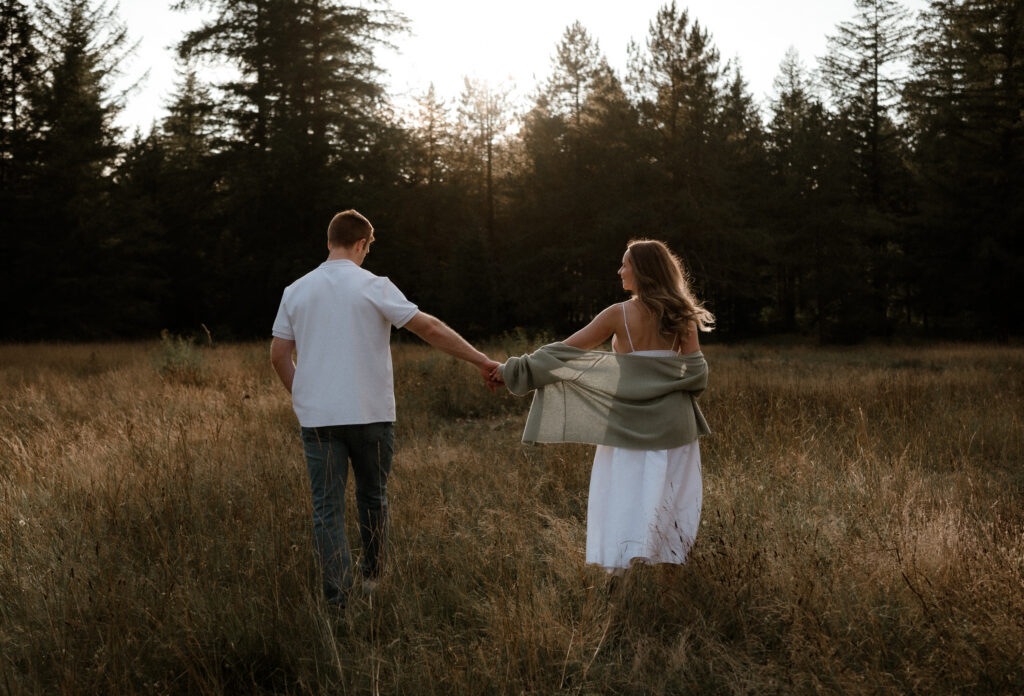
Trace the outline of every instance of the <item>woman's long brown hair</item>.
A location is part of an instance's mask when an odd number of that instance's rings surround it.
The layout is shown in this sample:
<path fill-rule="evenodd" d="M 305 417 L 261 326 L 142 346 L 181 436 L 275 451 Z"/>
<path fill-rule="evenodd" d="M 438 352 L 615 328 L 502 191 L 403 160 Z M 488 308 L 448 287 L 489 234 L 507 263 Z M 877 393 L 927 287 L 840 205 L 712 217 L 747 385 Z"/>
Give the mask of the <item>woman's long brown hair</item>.
<path fill-rule="evenodd" d="M 660 332 L 665 335 L 678 336 L 681 341 L 688 335 L 691 321 L 695 322 L 698 329 L 705 332 L 713 330 L 715 318 L 693 295 L 688 278 L 680 259 L 673 254 L 663 242 L 655 240 L 637 239 L 629 242 L 627 252 L 633 272 L 635 289 L 633 293 L 640 303 L 653 313 L 658 322 Z"/>

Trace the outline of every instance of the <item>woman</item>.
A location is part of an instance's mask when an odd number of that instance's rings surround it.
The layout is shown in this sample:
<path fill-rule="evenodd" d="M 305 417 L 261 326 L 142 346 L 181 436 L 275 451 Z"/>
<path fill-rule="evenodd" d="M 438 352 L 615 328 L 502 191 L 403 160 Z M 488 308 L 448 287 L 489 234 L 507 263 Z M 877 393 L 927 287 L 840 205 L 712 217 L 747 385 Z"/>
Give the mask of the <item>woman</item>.
<path fill-rule="evenodd" d="M 624 289 L 633 294 L 628 301 L 605 308 L 586 326 L 562 342 L 543 347 L 531 355 L 513 358 L 499 368 L 503 380 L 514 393 L 536 390 L 523 440 L 543 442 L 568 441 L 597 443 L 591 481 L 587 520 L 586 561 L 618 573 L 636 559 L 651 563 L 684 563 L 696 535 L 702 502 L 702 488 L 698 436 L 710 432 L 694 399 L 706 386 L 707 366 L 699 347 L 698 331 L 711 331 L 715 318 L 694 298 L 679 260 L 661 241 L 635 240 L 629 243 L 618 272 Z M 592 350 L 611 337 L 613 353 Z"/>

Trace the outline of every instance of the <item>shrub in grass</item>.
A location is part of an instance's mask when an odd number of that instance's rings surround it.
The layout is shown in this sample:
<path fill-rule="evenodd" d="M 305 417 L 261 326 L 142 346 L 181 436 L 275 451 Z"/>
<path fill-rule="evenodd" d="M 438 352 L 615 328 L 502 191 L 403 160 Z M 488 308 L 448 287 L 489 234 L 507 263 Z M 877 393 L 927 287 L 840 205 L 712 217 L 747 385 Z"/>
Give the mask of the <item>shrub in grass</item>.
<path fill-rule="evenodd" d="M 160 344 L 155 357 L 156 369 L 164 380 L 172 383 L 199 386 L 204 383 L 209 373 L 202 350 L 193 339 L 186 338 L 172 333 L 165 329 L 161 333 Z"/>

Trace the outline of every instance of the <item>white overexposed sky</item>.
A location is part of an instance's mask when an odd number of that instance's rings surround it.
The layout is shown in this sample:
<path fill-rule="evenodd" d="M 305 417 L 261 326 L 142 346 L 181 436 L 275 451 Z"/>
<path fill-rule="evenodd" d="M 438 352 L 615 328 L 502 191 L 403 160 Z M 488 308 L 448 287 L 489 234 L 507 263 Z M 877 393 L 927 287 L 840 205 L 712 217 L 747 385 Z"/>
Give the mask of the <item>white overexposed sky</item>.
<path fill-rule="evenodd" d="M 391 7 L 409 17 L 411 33 L 390 37 L 398 51 L 382 50 L 377 59 L 389 74 L 389 93 L 399 104 L 425 92 L 432 81 L 441 98 L 456 100 L 467 76 L 495 82 L 512 82 L 519 97 L 528 94 L 551 73 L 552 57 L 566 27 L 579 19 L 620 76 L 624 76 L 630 39 L 643 46 L 651 22 L 666 0 L 632 0 L 629 4 L 610 0 L 519 0 L 513 3 L 488 0 L 391 0 Z M 826 49 L 826 36 L 835 32 L 836 25 L 854 17 L 854 0 L 690 0 L 676 4 L 708 30 L 724 62 L 736 58 L 755 98 L 764 105 L 771 94 L 780 63 L 788 47 L 796 47 L 806 67 L 813 69 Z M 172 91 L 177 63 L 172 46 L 189 30 L 200 25 L 202 14 L 170 11 L 168 0 L 120 0 L 120 15 L 127 24 L 132 40 L 141 40 L 136 53 L 125 65 L 125 83 L 135 82 L 149 71 L 130 98 L 118 123 L 132 129 L 137 126 L 145 130 L 165 114 L 164 105 Z M 914 13 L 924 8 L 926 0 L 903 0 L 906 7 Z"/>

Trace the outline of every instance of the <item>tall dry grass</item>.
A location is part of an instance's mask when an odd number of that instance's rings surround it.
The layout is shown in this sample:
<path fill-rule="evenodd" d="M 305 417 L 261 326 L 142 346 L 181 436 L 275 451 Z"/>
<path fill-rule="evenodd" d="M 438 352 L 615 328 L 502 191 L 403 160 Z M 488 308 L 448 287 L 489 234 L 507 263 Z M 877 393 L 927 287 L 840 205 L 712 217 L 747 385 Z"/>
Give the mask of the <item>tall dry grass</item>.
<path fill-rule="evenodd" d="M 332 617 L 321 603 L 311 549 L 307 482 L 294 416 L 268 365 L 266 345 L 221 346 L 170 354 L 164 345 L 0 346 L 0 694 L 183 693 L 631 694 L 692 693 L 1024 693 L 1024 356 L 1018 348 L 975 346 L 840 349 L 710 346 L 711 386 L 701 401 L 715 433 L 702 441 L 706 505 L 696 545 L 687 567 L 635 567 L 617 589 L 583 560 L 590 447 L 527 446 L 518 442 L 527 401 L 487 393 L 471 369 L 419 346 L 395 347 L 399 411 L 396 459 L 390 489 L 392 513 L 391 564 L 374 601 L 355 600 L 342 618 Z M 495 346 L 495 352 L 525 349 L 522 339 Z"/>

